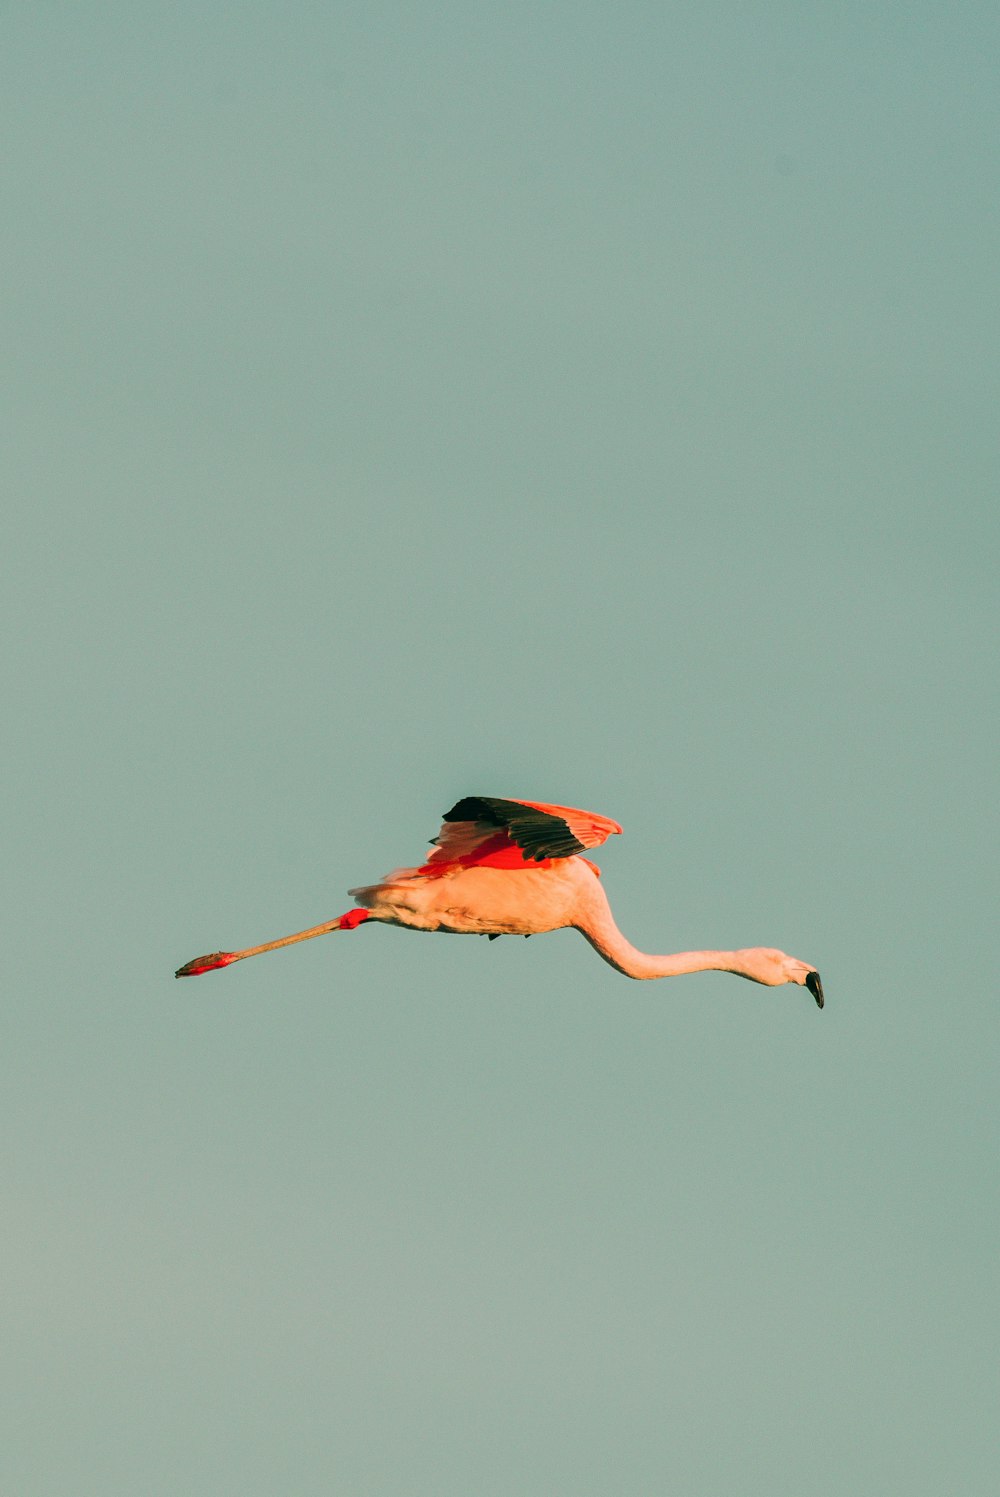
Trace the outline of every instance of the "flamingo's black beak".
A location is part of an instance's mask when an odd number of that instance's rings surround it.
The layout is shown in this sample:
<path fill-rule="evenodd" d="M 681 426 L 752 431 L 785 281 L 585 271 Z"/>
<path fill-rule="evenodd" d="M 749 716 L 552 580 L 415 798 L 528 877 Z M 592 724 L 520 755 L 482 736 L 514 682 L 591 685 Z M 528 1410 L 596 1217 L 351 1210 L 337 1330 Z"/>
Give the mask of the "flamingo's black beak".
<path fill-rule="evenodd" d="M 805 980 L 806 986 L 813 995 L 819 1009 L 824 1008 L 824 997 L 822 985 L 819 973 L 814 970 L 808 973 Z"/>

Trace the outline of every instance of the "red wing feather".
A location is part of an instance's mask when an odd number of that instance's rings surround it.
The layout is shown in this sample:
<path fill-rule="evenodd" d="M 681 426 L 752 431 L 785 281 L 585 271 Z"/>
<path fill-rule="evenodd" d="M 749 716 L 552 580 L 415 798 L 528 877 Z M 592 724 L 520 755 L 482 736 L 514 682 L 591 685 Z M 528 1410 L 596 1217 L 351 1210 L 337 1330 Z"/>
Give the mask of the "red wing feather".
<path fill-rule="evenodd" d="M 621 833 L 621 826 L 613 820 L 582 810 L 543 803 L 487 797 L 464 797 L 447 813 L 434 850 L 424 868 L 429 872 L 443 871 L 443 865 L 472 864 L 508 868 L 523 867 L 526 862 L 543 863 L 549 860 L 575 856 L 604 842 L 609 835 Z"/>

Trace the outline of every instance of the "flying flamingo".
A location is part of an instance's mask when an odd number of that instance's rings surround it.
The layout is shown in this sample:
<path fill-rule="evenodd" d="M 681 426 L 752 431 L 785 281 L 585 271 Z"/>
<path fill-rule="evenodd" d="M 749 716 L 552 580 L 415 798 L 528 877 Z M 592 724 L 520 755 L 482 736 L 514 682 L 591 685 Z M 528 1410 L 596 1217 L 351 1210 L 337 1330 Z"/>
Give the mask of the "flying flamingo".
<path fill-rule="evenodd" d="M 257 954 L 338 930 L 352 930 L 370 919 L 417 930 L 488 935 L 530 935 L 572 926 L 579 930 L 604 960 L 629 978 L 650 979 L 708 970 L 727 971 L 771 987 L 789 983 L 807 986 L 820 1009 L 825 1002 L 819 974 L 811 965 L 772 948 L 648 955 L 633 947 L 618 929 L 600 882 L 600 869 L 581 854 L 623 830 L 614 820 L 582 810 L 535 802 L 476 796 L 463 798 L 447 813 L 430 857 L 421 867 L 396 869 L 379 883 L 349 890 L 359 908 L 308 930 L 237 952 L 218 952 L 190 960 L 174 974 L 178 977 L 194 976 Z"/>

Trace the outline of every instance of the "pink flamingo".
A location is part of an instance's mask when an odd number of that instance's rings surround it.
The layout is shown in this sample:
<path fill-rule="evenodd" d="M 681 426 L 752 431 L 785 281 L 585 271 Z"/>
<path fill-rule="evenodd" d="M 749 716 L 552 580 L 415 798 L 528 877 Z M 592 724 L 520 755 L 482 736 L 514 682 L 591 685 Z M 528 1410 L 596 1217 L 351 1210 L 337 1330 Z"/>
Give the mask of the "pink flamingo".
<path fill-rule="evenodd" d="M 308 930 L 240 951 L 218 952 L 191 960 L 177 970 L 176 977 L 194 976 L 267 951 L 332 932 L 351 930 L 371 919 L 416 930 L 488 935 L 531 935 L 571 926 L 579 930 L 604 960 L 629 978 L 651 979 L 707 970 L 727 971 L 770 987 L 790 983 L 806 986 L 821 1009 L 825 1001 L 819 973 L 810 965 L 771 947 L 649 955 L 632 946 L 618 929 L 601 885 L 599 868 L 580 854 L 623 830 L 614 820 L 583 810 L 529 801 L 476 796 L 462 798 L 447 814 L 429 859 L 420 867 L 397 869 L 379 883 L 350 890 L 359 908 Z"/>

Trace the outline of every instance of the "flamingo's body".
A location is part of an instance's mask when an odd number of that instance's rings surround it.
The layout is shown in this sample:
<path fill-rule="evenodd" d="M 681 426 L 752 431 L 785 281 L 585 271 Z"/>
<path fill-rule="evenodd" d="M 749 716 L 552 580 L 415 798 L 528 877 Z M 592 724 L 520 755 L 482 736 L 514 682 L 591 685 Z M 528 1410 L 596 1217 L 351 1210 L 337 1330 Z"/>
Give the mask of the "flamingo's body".
<path fill-rule="evenodd" d="M 198 958 L 178 970 L 177 976 L 195 975 L 260 952 L 372 920 L 418 930 L 466 934 L 528 936 L 567 927 L 577 928 L 608 963 L 629 977 L 647 979 L 707 970 L 725 970 L 769 986 L 793 983 L 807 986 L 822 1008 L 823 992 L 818 973 L 811 965 L 771 948 L 688 952 L 661 956 L 647 955 L 631 945 L 616 926 L 595 865 L 580 854 L 622 831 L 615 821 L 587 812 L 549 804 L 484 797 L 465 797 L 447 814 L 433 853 L 421 867 L 396 869 L 377 884 L 350 890 L 359 907 L 330 922 L 262 946 Z"/>

